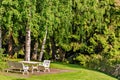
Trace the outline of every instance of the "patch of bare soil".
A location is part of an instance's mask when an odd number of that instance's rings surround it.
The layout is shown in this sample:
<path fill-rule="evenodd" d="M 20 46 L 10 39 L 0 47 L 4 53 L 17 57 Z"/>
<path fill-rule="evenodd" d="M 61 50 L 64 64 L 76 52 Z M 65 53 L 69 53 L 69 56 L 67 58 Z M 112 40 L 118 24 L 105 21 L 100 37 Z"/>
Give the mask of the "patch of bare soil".
<path fill-rule="evenodd" d="M 53 74 L 66 72 L 70 72 L 71 70 L 59 69 L 50 69 L 50 72 L 46 72 L 48 71 L 44 72 L 40 71 L 41 72 L 36 72 L 36 71 L 32 74 L 37 75 L 49 74 Z"/>
<path fill-rule="evenodd" d="M 14 72 L 7 72 L 9 73 L 5 72 L 0 72 L 0 75 L 9 76 L 19 77 L 22 78 L 22 77 L 25 78 L 29 77 L 33 75 L 39 75 L 50 74 L 54 74 L 67 72 L 71 72 L 72 70 L 59 69 L 55 69 L 51 68 L 50 71 L 50 72 L 45 71 L 47 72 L 39 71 L 40 72 L 34 71 L 34 73 L 29 72 L 29 74 L 26 74 L 22 75 L 22 73 Z"/>

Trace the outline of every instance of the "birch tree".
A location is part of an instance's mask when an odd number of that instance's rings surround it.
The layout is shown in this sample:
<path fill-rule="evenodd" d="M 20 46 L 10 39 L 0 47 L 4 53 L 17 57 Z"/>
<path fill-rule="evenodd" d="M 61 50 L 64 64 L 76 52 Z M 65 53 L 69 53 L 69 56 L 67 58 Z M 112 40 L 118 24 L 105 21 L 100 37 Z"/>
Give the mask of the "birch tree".
<path fill-rule="evenodd" d="M 31 47 L 31 29 L 34 25 L 32 21 L 33 21 L 34 17 L 33 19 L 35 12 L 36 8 L 35 10 L 36 6 L 35 8 L 36 4 L 36 0 L 26 0 L 28 1 L 21 0 L 20 3 L 21 7 L 21 11 L 22 21 L 24 24 L 25 25 L 22 25 L 26 31 L 25 45 L 25 59 L 26 61 L 30 61 Z"/>
<path fill-rule="evenodd" d="M 39 57 L 39 61 L 42 61 L 44 50 L 46 41 L 47 35 L 47 27 L 46 30 L 42 44 L 42 45 Z"/>

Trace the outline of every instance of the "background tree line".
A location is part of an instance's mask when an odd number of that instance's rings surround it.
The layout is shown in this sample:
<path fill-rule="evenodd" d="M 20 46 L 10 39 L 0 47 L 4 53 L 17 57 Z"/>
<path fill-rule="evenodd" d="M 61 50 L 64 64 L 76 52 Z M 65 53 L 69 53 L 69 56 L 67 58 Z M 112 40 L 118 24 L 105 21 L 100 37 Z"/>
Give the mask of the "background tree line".
<path fill-rule="evenodd" d="M 119 0 L 0 0 L 0 47 L 4 49 L 4 54 L 6 54 L 11 58 L 17 58 L 19 57 L 24 58 L 25 55 L 25 60 L 37 60 L 41 61 L 43 59 L 47 59 L 63 61 L 70 63 L 77 63 L 82 65 L 85 66 L 93 67 L 99 69 L 104 65 L 113 65 L 120 62 L 120 9 Z M 105 69 L 102 68 L 104 71 L 106 68 Z"/>

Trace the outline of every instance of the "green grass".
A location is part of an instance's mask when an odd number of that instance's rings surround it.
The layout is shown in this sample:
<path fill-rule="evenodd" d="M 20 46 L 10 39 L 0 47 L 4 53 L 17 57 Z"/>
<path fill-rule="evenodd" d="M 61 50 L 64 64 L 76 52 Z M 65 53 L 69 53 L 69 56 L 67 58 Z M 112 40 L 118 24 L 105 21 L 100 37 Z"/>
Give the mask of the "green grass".
<path fill-rule="evenodd" d="M 117 79 L 103 73 L 96 71 L 90 70 L 83 68 L 78 65 L 67 64 L 57 63 L 51 63 L 51 67 L 54 68 L 64 69 L 68 69 L 72 71 L 68 72 L 54 74 L 50 74 L 38 75 L 33 75 L 29 77 L 22 76 L 21 74 L 13 73 L 7 73 L 10 75 L 6 75 L 8 74 L 6 73 L 3 74 L 1 71 L 0 76 L 0 78 L 3 80 L 117 80 Z"/>

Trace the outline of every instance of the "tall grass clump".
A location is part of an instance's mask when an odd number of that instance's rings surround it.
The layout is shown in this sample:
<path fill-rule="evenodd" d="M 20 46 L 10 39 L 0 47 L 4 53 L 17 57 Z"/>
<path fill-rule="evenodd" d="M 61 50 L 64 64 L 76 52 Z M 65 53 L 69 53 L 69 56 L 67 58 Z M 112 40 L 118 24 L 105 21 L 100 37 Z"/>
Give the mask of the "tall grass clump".
<path fill-rule="evenodd" d="M 5 57 L 6 56 L 2 53 L 4 53 L 4 49 L 0 48 L 0 71 L 2 71 L 5 67 L 6 69 Z"/>

